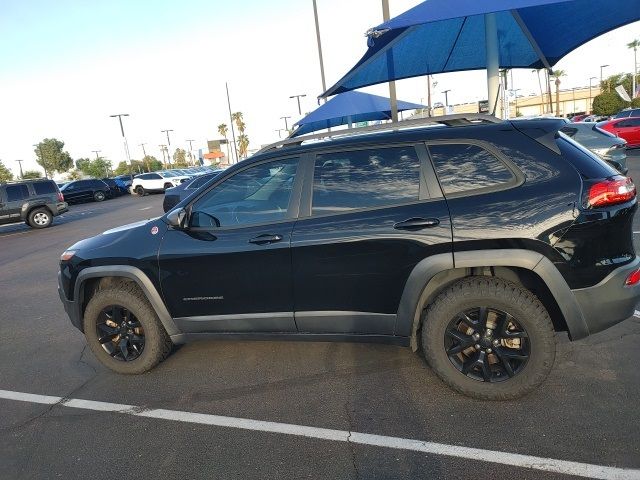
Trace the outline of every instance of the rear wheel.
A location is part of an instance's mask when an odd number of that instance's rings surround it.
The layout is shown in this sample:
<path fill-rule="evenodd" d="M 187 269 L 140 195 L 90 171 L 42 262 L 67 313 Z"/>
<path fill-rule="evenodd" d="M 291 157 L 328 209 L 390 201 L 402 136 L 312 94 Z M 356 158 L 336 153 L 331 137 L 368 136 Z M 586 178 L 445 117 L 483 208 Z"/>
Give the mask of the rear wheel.
<path fill-rule="evenodd" d="M 104 192 L 100 191 L 96 191 L 93 196 L 95 202 L 101 202 L 105 200 L 106 196 Z"/>
<path fill-rule="evenodd" d="M 27 220 L 27 224 L 33 228 L 41 229 L 46 228 L 50 226 L 52 222 L 52 214 L 48 209 L 44 208 L 36 208 L 29 213 Z"/>
<path fill-rule="evenodd" d="M 165 183 L 164 186 L 164 190 L 166 190 L 173 187 L 174 186 L 170 183 Z"/>
<path fill-rule="evenodd" d="M 91 298 L 85 310 L 83 321 L 84 330 L 88 345 L 98 360 L 108 368 L 122 374 L 141 374 L 151 369 L 168 356 L 172 346 L 171 341 L 150 304 L 135 284 L 123 283 L 115 287 L 99 291 Z"/>
<path fill-rule="evenodd" d="M 144 196 L 146 192 L 145 191 L 144 187 L 140 186 L 142 185 L 137 185 L 135 189 L 135 193 L 139 196 Z"/>
<path fill-rule="evenodd" d="M 473 277 L 457 282 L 440 294 L 428 308 L 423 320 L 422 337 L 426 360 L 440 378 L 456 391 L 477 398 L 491 400 L 503 400 L 517 398 L 528 393 L 540 385 L 549 374 L 555 359 L 555 338 L 552 323 L 546 310 L 539 300 L 529 291 L 515 284 L 494 277 Z"/>

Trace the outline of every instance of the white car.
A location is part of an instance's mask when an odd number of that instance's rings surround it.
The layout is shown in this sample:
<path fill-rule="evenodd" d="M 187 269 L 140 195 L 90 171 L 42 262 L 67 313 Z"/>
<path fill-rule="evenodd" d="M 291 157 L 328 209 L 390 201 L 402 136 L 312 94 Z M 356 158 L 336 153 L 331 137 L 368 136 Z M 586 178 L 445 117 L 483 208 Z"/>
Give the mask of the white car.
<path fill-rule="evenodd" d="M 154 172 L 142 174 L 134 177 L 130 190 L 132 194 L 137 194 L 142 196 L 150 192 L 164 192 L 165 190 L 179 185 L 191 177 L 168 171 L 161 171 L 157 172 Z"/>

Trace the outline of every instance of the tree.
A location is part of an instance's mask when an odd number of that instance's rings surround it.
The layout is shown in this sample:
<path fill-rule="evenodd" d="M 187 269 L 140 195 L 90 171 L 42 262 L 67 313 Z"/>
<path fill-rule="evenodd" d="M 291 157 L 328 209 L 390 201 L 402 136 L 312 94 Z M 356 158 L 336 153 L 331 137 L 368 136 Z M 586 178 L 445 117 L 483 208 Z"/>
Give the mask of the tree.
<path fill-rule="evenodd" d="M 69 181 L 80 180 L 83 176 L 81 171 L 77 169 L 73 169 L 68 172 L 68 173 L 67 177 Z"/>
<path fill-rule="evenodd" d="M 544 94 L 541 81 L 540 74 L 541 69 L 536 69 L 532 70 L 532 73 L 536 73 L 537 75 L 539 86 L 541 99 L 541 103 L 544 104 L 545 101 Z M 546 108 L 543 110 L 546 111 Z"/>
<path fill-rule="evenodd" d="M 76 160 L 76 168 L 87 176 L 95 178 L 103 178 L 109 176 L 112 166 L 111 161 L 101 157 L 95 159 L 83 158 Z"/>
<path fill-rule="evenodd" d="M 53 138 L 49 139 L 45 139 L 38 143 L 34 151 L 37 158 L 37 162 L 45 171 L 45 176 L 49 176 L 56 172 L 61 173 L 68 171 L 73 165 L 73 161 L 69 153 L 63 150 L 64 142 Z"/>
<path fill-rule="evenodd" d="M 161 162 L 153 156 L 149 155 L 147 155 L 143 158 L 142 163 L 143 161 L 145 171 L 150 172 L 161 170 L 163 169 L 163 166 Z"/>
<path fill-rule="evenodd" d="M 230 152 L 228 138 L 227 139 L 228 131 L 228 127 L 225 123 L 221 123 L 223 124 L 218 125 L 218 133 L 223 137 L 226 142 L 227 152 L 227 161 L 229 161 Z"/>
<path fill-rule="evenodd" d="M 566 72 L 563 70 L 553 70 L 551 76 L 555 79 L 556 93 L 556 115 L 558 116 L 560 115 L 560 111 L 559 88 L 561 83 L 560 78 L 566 76 Z"/>
<path fill-rule="evenodd" d="M 174 166 L 174 167 L 179 168 L 184 168 L 188 167 L 188 164 L 186 160 L 186 151 L 183 149 L 177 148 L 173 156 Z"/>
<path fill-rule="evenodd" d="M 43 176 L 42 172 L 41 172 L 37 170 L 25 170 L 22 175 L 22 179 L 35 179 L 42 178 Z"/>
<path fill-rule="evenodd" d="M 615 91 L 605 91 L 597 96 L 593 99 L 593 113 L 597 115 L 608 116 L 613 115 L 625 107 L 625 103 Z"/>
<path fill-rule="evenodd" d="M 0 183 L 4 183 L 13 180 L 13 175 L 11 171 L 0 161 Z"/>
<path fill-rule="evenodd" d="M 249 140 L 248 136 L 243 133 L 239 135 L 238 139 L 238 143 L 239 153 L 240 157 L 245 158 L 247 157 L 248 149 L 250 141 Z"/>

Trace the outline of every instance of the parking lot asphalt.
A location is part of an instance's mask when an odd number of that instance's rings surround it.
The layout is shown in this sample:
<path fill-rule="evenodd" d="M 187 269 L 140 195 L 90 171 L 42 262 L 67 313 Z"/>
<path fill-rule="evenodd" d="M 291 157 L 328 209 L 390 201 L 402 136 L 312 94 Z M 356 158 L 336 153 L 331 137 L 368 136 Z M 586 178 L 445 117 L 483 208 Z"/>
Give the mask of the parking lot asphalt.
<path fill-rule="evenodd" d="M 85 346 L 83 335 L 72 327 L 58 298 L 56 281 L 59 253 L 76 241 L 122 224 L 161 215 L 161 194 L 141 198 L 128 196 L 98 204 L 75 205 L 49 229 L 35 231 L 23 225 L 0 227 L 0 390 L 58 397 L 44 403 L 0 399 L 0 478 L 15 479 L 65 478 L 120 478 L 401 479 L 448 478 L 505 479 L 572 478 L 572 474 L 550 473 L 535 469 L 532 460 L 505 461 L 511 453 L 579 463 L 571 472 L 588 476 L 596 470 L 581 470 L 580 463 L 640 470 L 640 370 L 638 366 L 640 318 L 631 318 L 600 334 L 573 343 L 559 335 L 555 367 L 545 384 L 526 398 L 508 402 L 487 402 L 468 399 L 446 388 L 418 355 L 402 347 L 361 344 L 228 341 L 205 341 L 182 346 L 154 370 L 142 376 L 120 376 L 102 367 Z M 354 432 L 426 442 L 424 448 L 402 448 L 409 443 L 367 445 Z M 599 478 L 640 478 L 638 471 L 603 469 Z M 68 398 L 131 405 L 130 414 L 103 404 L 78 404 Z M 313 427 L 346 433 L 344 439 L 326 438 L 302 427 Z M 629 159 L 632 177 L 640 179 L 640 152 Z M 479 453 L 456 454 L 458 446 L 490 451 L 489 461 Z M 164 420 L 156 409 L 184 412 Z M 640 247 L 640 222 L 635 219 L 636 248 Z M 250 419 L 269 423 L 244 424 L 240 419 Z"/>

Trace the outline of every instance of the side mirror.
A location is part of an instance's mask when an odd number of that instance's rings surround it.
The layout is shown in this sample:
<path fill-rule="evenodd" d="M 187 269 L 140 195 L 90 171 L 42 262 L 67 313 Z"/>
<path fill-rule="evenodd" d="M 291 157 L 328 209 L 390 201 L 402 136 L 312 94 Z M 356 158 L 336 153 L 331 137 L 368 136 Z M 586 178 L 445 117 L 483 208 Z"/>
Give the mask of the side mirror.
<path fill-rule="evenodd" d="M 179 229 L 183 229 L 186 227 L 187 215 L 187 211 L 183 208 L 179 208 L 171 211 L 166 217 L 167 221 L 171 227 Z"/>

